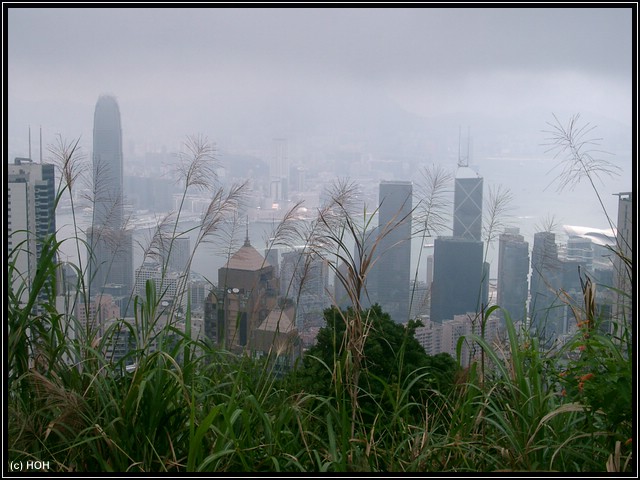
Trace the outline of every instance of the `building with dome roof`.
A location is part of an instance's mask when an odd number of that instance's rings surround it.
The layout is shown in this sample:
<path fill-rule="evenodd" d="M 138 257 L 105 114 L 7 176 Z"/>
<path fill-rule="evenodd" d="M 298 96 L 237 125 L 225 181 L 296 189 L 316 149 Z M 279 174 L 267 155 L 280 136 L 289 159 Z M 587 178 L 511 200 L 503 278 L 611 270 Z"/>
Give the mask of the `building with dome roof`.
<path fill-rule="evenodd" d="M 244 245 L 218 271 L 218 288 L 211 293 L 208 299 L 209 307 L 205 329 L 210 339 L 223 348 L 238 353 L 252 350 L 253 331 L 260 327 L 273 309 L 277 306 L 279 288 L 279 284 L 275 269 L 251 244 L 247 235 Z"/>

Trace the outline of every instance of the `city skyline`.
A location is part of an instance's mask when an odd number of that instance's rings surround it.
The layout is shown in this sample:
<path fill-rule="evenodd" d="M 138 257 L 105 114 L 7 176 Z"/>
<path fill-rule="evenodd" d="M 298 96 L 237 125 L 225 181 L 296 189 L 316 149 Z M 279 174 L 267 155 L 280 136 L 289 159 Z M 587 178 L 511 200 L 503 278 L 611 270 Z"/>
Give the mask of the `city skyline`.
<path fill-rule="evenodd" d="M 483 178 L 465 165 L 459 165 L 454 180 L 452 227 L 453 236 L 438 236 L 435 240 L 433 290 L 430 321 L 440 325 L 445 332 L 459 322 L 489 305 L 489 270 L 484 258 L 482 235 Z M 114 294 L 122 315 L 127 315 L 126 299 L 129 290 L 124 277 L 133 266 L 133 232 L 124 228 L 123 217 L 124 212 L 120 117 L 117 101 L 112 97 L 100 96 L 96 105 L 95 115 L 93 165 L 94 188 L 97 192 L 92 225 L 88 233 L 89 244 L 96 258 L 89 271 L 94 296 L 98 291 L 111 301 Z M 410 308 L 404 286 L 409 289 L 411 218 L 413 193 L 411 181 L 380 181 L 378 196 L 378 225 L 375 230 L 376 235 L 384 234 L 375 268 L 371 268 L 368 285 L 371 304 L 377 303 L 398 323 L 410 318 L 408 312 Z M 568 308 L 554 310 L 556 302 L 560 307 L 558 292 L 560 288 L 579 295 L 579 283 L 575 276 L 575 267 L 587 267 L 590 275 L 594 256 L 589 236 L 599 232 L 572 226 L 565 228 L 569 236 L 566 253 L 561 256 L 553 233 L 544 231 L 536 233 L 531 263 L 532 267 L 530 318 L 542 340 L 550 340 L 569 333 Z M 270 267 L 274 283 L 278 283 L 278 274 L 250 244 L 249 227 L 247 223 L 245 243 L 218 272 L 219 282 L 227 278 L 226 270 L 259 270 Z M 239 323 L 239 337 L 232 340 L 236 348 L 244 347 L 269 313 L 269 309 L 262 309 L 254 319 L 255 312 L 245 311 Z M 160 267 L 147 268 L 145 263 L 136 272 L 136 293 L 141 294 L 144 279 L 158 279 L 163 275 Z M 217 289 L 232 295 L 250 290 L 247 284 L 237 291 L 226 284 L 218 284 Z M 168 276 L 168 300 L 180 290 L 179 281 L 172 285 Z M 296 324 L 292 303 L 288 314 L 282 312 L 283 317 Z M 265 286 L 273 301 L 278 287 Z M 226 324 L 227 338 L 238 329 Z M 23 162 L 40 167 L 28 159 L 16 159 L 17 166 Z M 503 308 L 511 307 L 510 299 L 505 297 Z M 500 268 L 499 285 L 506 270 Z M 540 247 L 540 235 L 544 236 L 544 247 Z M 245 265 L 248 251 L 251 265 Z M 181 251 L 182 263 L 188 253 Z M 601 231 L 600 236 L 606 239 L 607 231 Z M 237 304 L 239 309 L 248 297 Z M 611 285 L 614 280 L 612 275 L 607 282 Z M 106 274 L 102 268 L 105 263 L 108 267 Z M 611 309 L 613 304 L 608 302 L 605 307 Z M 115 245 L 119 252 L 110 251 Z M 101 194 L 108 202 L 101 201 Z M 100 298 L 94 300 L 102 305 Z"/>
<path fill-rule="evenodd" d="M 502 183 L 514 192 L 514 217 L 521 217 L 521 233 L 532 242 L 533 226 L 552 213 L 560 223 L 606 228 L 607 222 L 589 184 L 558 192 L 554 181 L 560 161 L 545 146 L 554 113 L 563 124 L 574 114 L 581 114 L 583 123 L 594 127 L 606 159 L 620 168 L 620 176 L 597 181 L 607 211 L 614 216 L 617 206 L 614 193 L 631 190 L 632 177 L 633 101 L 632 8 L 464 8 L 180 9 L 60 9 L 6 8 L 8 30 L 7 129 L 4 136 L 9 160 L 31 152 L 29 126 L 42 128 L 45 152 L 33 144 L 33 158 L 48 157 L 47 147 L 59 136 L 77 140 L 87 156 L 92 154 L 92 117 L 96 97 L 105 93 L 116 96 L 122 114 L 124 170 L 145 162 L 150 172 L 166 172 L 167 164 L 189 134 L 203 133 L 216 143 L 222 166 L 229 172 L 238 156 L 252 156 L 268 164 L 274 153 L 274 139 L 287 139 L 288 163 L 358 180 L 366 172 L 367 162 L 394 162 L 392 174 L 415 182 L 419 167 L 435 163 L 453 170 L 458 160 L 460 127 L 470 128 L 468 165 L 479 168 L 487 179 L 485 188 Z M 375 181 L 395 179 L 381 173 Z M 155 160 L 163 151 L 167 160 Z M 307 176 L 311 186 L 319 179 Z M 38 81 L 46 73 L 48 82 Z"/>
<path fill-rule="evenodd" d="M 95 147 L 88 145 L 88 103 L 109 91 L 123 109 L 123 172 L 143 164 L 148 175 L 166 175 L 164 163 L 190 132 L 209 132 L 227 172 L 237 158 L 253 158 L 268 165 L 274 158 L 274 142 L 287 142 L 280 159 L 305 171 L 307 183 L 311 188 L 348 173 L 357 183 L 371 185 L 382 180 L 416 181 L 420 167 L 434 163 L 451 169 L 460 158 L 459 126 L 470 126 L 468 168 L 483 171 L 485 188 L 502 184 L 514 192 L 513 223 L 529 241 L 547 214 L 558 214 L 557 223 L 606 227 L 606 219 L 589 184 L 557 192 L 554 177 L 562 160 L 547 151 L 544 132 L 555 113 L 562 123 L 576 112 L 603 137 L 603 149 L 616 155 L 604 157 L 620 168 L 620 175 L 598 183 L 608 215 L 615 216 L 617 192 L 629 190 L 632 175 L 630 77 L 631 9 L 465 9 L 274 9 L 200 9 L 198 22 L 187 9 L 155 9 L 127 11 L 108 7 L 97 13 L 83 8 L 69 10 L 12 8 L 7 11 L 9 30 L 9 125 L 7 146 L 9 153 L 31 151 L 26 125 L 44 120 L 45 138 L 78 136 L 90 157 Z M 55 65 L 34 48 L 34 40 L 47 33 L 47 46 L 75 53 Z M 72 25 L 81 30 L 92 24 L 82 44 L 73 43 L 50 28 L 55 18 L 58 26 Z M 201 28 L 202 18 L 221 26 L 231 40 L 239 35 L 246 41 L 238 46 Z M 46 70 L 52 79 L 49 92 L 27 74 L 34 64 Z M 128 35 L 132 24 L 140 26 L 126 50 L 114 48 Z M 384 20 L 386 48 L 371 33 Z M 213 74 L 208 62 L 191 63 L 208 52 L 212 61 L 219 60 Z M 170 76 L 165 67 L 185 66 L 184 75 Z M 488 257 L 495 270 L 496 244 L 488 246 Z M 610 53 L 606 58 L 590 55 L 607 45 Z M 169 19 L 176 28 L 168 33 L 160 28 Z M 283 34 L 277 34 L 268 25 L 281 25 Z M 588 39 L 582 34 L 585 25 L 592 27 Z M 189 26 L 190 36 L 174 35 Z M 146 30 L 151 18 L 157 21 L 155 29 Z M 171 39 L 165 50 L 155 48 Z M 506 48 L 505 37 L 514 40 Z M 78 67 L 84 74 L 73 75 Z"/>
<path fill-rule="evenodd" d="M 637 140 L 637 4 L 462 3 L 352 4 L 100 4 L 84 5 L 4 2 L 4 145 L 9 234 L 5 377 L 8 420 L 6 472 L 187 472 L 336 472 L 504 472 L 633 473 L 636 460 L 633 266 Z"/>

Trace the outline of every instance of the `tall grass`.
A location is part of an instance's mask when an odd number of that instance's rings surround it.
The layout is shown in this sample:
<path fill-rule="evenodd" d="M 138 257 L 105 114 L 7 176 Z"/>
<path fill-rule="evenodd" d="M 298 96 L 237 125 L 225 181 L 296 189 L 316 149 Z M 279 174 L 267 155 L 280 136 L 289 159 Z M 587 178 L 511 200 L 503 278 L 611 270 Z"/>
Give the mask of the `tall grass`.
<path fill-rule="evenodd" d="M 425 387 L 416 396 L 415 389 L 435 373 L 428 368 L 406 373 L 402 363 L 406 340 L 393 347 L 395 378 L 383 378 L 366 369 L 365 345 L 376 325 L 363 306 L 366 276 L 374 262 L 380 237 L 371 236 L 371 212 L 354 210 L 354 184 L 341 180 L 330 190 L 330 201 L 319 210 L 316 220 L 303 228 L 292 211 L 274 231 L 268 246 L 300 244 L 328 262 L 350 297 L 351 312 L 338 310 L 337 320 L 345 323 L 344 337 L 334 337 L 332 360 L 308 359 L 332 379 L 324 391 L 308 392 L 296 388 L 295 373 L 278 379 L 270 366 L 278 351 L 261 360 L 234 354 L 192 334 L 190 304 L 183 313 L 186 327 L 179 328 L 173 311 L 168 322 L 158 321 L 164 285 L 148 282 L 143 294 L 131 298 L 135 317 L 117 319 L 100 332 L 81 326 L 72 309 L 60 312 L 56 303 L 57 281 L 61 267 L 56 258 L 62 240 L 84 244 L 79 231 L 76 239 L 43 238 L 37 276 L 31 283 L 16 270 L 16 259 L 24 244 L 9 253 L 7 313 L 8 335 L 8 452 L 10 461 L 49 460 L 52 470 L 62 472 L 511 472 L 630 472 L 633 468 L 631 391 L 633 344 L 626 322 L 617 323 L 613 336 L 599 331 L 592 286 L 585 281 L 581 303 L 572 302 L 579 328 L 574 339 L 558 351 L 548 351 L 512 324 L 508 312 L 504 312 L 507 334 L 504 345 L 490 344 L 481 333 L 465 339 L 481 348 L 485 364 L 471 363 L 448 387 Z M 196 248 L 209 241 L 228 239 L 226 228 L 239 220 L 245 183 L 227 189 L 213 182 L 203 186 L 199 168 L 210 168 L 213 150 L 204 137 L 189 138 L 183 171 L 185 188 L 208 188 L 212 198 L 198 229 Z M 61 142 L 56 151 L 64 172 L 58 196 L 71 193 L 77 178 L 78 144 Z M 177 227 L 179 211 L 164 220 L 146 249 L 150 255 L 161 241 L 170 246 L 182 233 Z M 128 354 L 117 360 L 108 355 L 110 344 L 125 331 L 132 340 Z M 78 274 L 77 297 L 69 302 L 87 306 L 86 266 L 75 265 Z M 425 206 L 425 214 L 442 219 L 437 202 Z M 492 307 L 482 311 L 482 323 L 499 308 Z M 437 231 L 437 223 L 424 227 L 420 234 Z M 434 186 L 441 185 L 442 176 L 435 175 Z"/>

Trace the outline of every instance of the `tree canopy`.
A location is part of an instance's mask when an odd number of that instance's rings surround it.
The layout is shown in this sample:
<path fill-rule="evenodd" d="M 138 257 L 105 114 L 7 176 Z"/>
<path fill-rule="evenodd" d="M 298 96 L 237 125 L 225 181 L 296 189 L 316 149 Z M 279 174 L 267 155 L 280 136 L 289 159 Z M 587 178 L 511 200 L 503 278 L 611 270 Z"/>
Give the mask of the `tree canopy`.
<path fill-rule="evenodd" d="M 444 394 L 452 387 L 459 367 L 457 363 L 449 354 L 443 353 L 433 356 L 428 355 L 414 336 L 416 328 L 422 325 L 420 321 L 411 321 L 406 326 L 395 322 L 377 304 L 362 312 L 362 316 L 371 325 L 364 346 L 364 359 L 359 385 L 368 395 L 363 396 L 362 407 L 366 408 L 371 401 L 386 403 L 385 397 L 407 389 L 410 397 L 413 401 L 424 400 L 434 389 Z M 305 353 L 302 363 L 292 373 L 294 386 L 301 391 L 329 396 L 340 386 L 336 384 L 336 367 L 342 368 L 344 361 L 343 337 L 345 333 L 345 323 L 354 317 L 354 312 L 350 309 L 345 312 L 333 307 L 324 311 L 326 326 L 321 328 L 317 336 L 317 343 Z"/>

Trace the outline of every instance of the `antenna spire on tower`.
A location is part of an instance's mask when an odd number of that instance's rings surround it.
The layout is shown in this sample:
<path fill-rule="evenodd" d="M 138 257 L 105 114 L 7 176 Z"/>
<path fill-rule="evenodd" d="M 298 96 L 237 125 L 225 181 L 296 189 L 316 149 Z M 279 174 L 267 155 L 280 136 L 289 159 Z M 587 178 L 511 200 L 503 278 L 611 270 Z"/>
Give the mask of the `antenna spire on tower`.
<path fill-rule="evenodd" d="M 468 167 L 469 147 L 467 147 L 467 154 L 464 158 L 461 153 L 461 128 L 459 125 L 459 135 L 458 156 L 458 167 Z"/>
<path fill-rule="evenodd" d="M 460 148 L 461 140 L 461 126 L 459 126 L 459 133 L 458 152 L 458 166 L 461 166 L 461 146 Z"/>
<path fill-rule="evenodd" d="M 250 245 L 249 232 L 249 220 L 247 215 L 246 228 L 246 234 L 244 246 L 252 246 Z"/>

